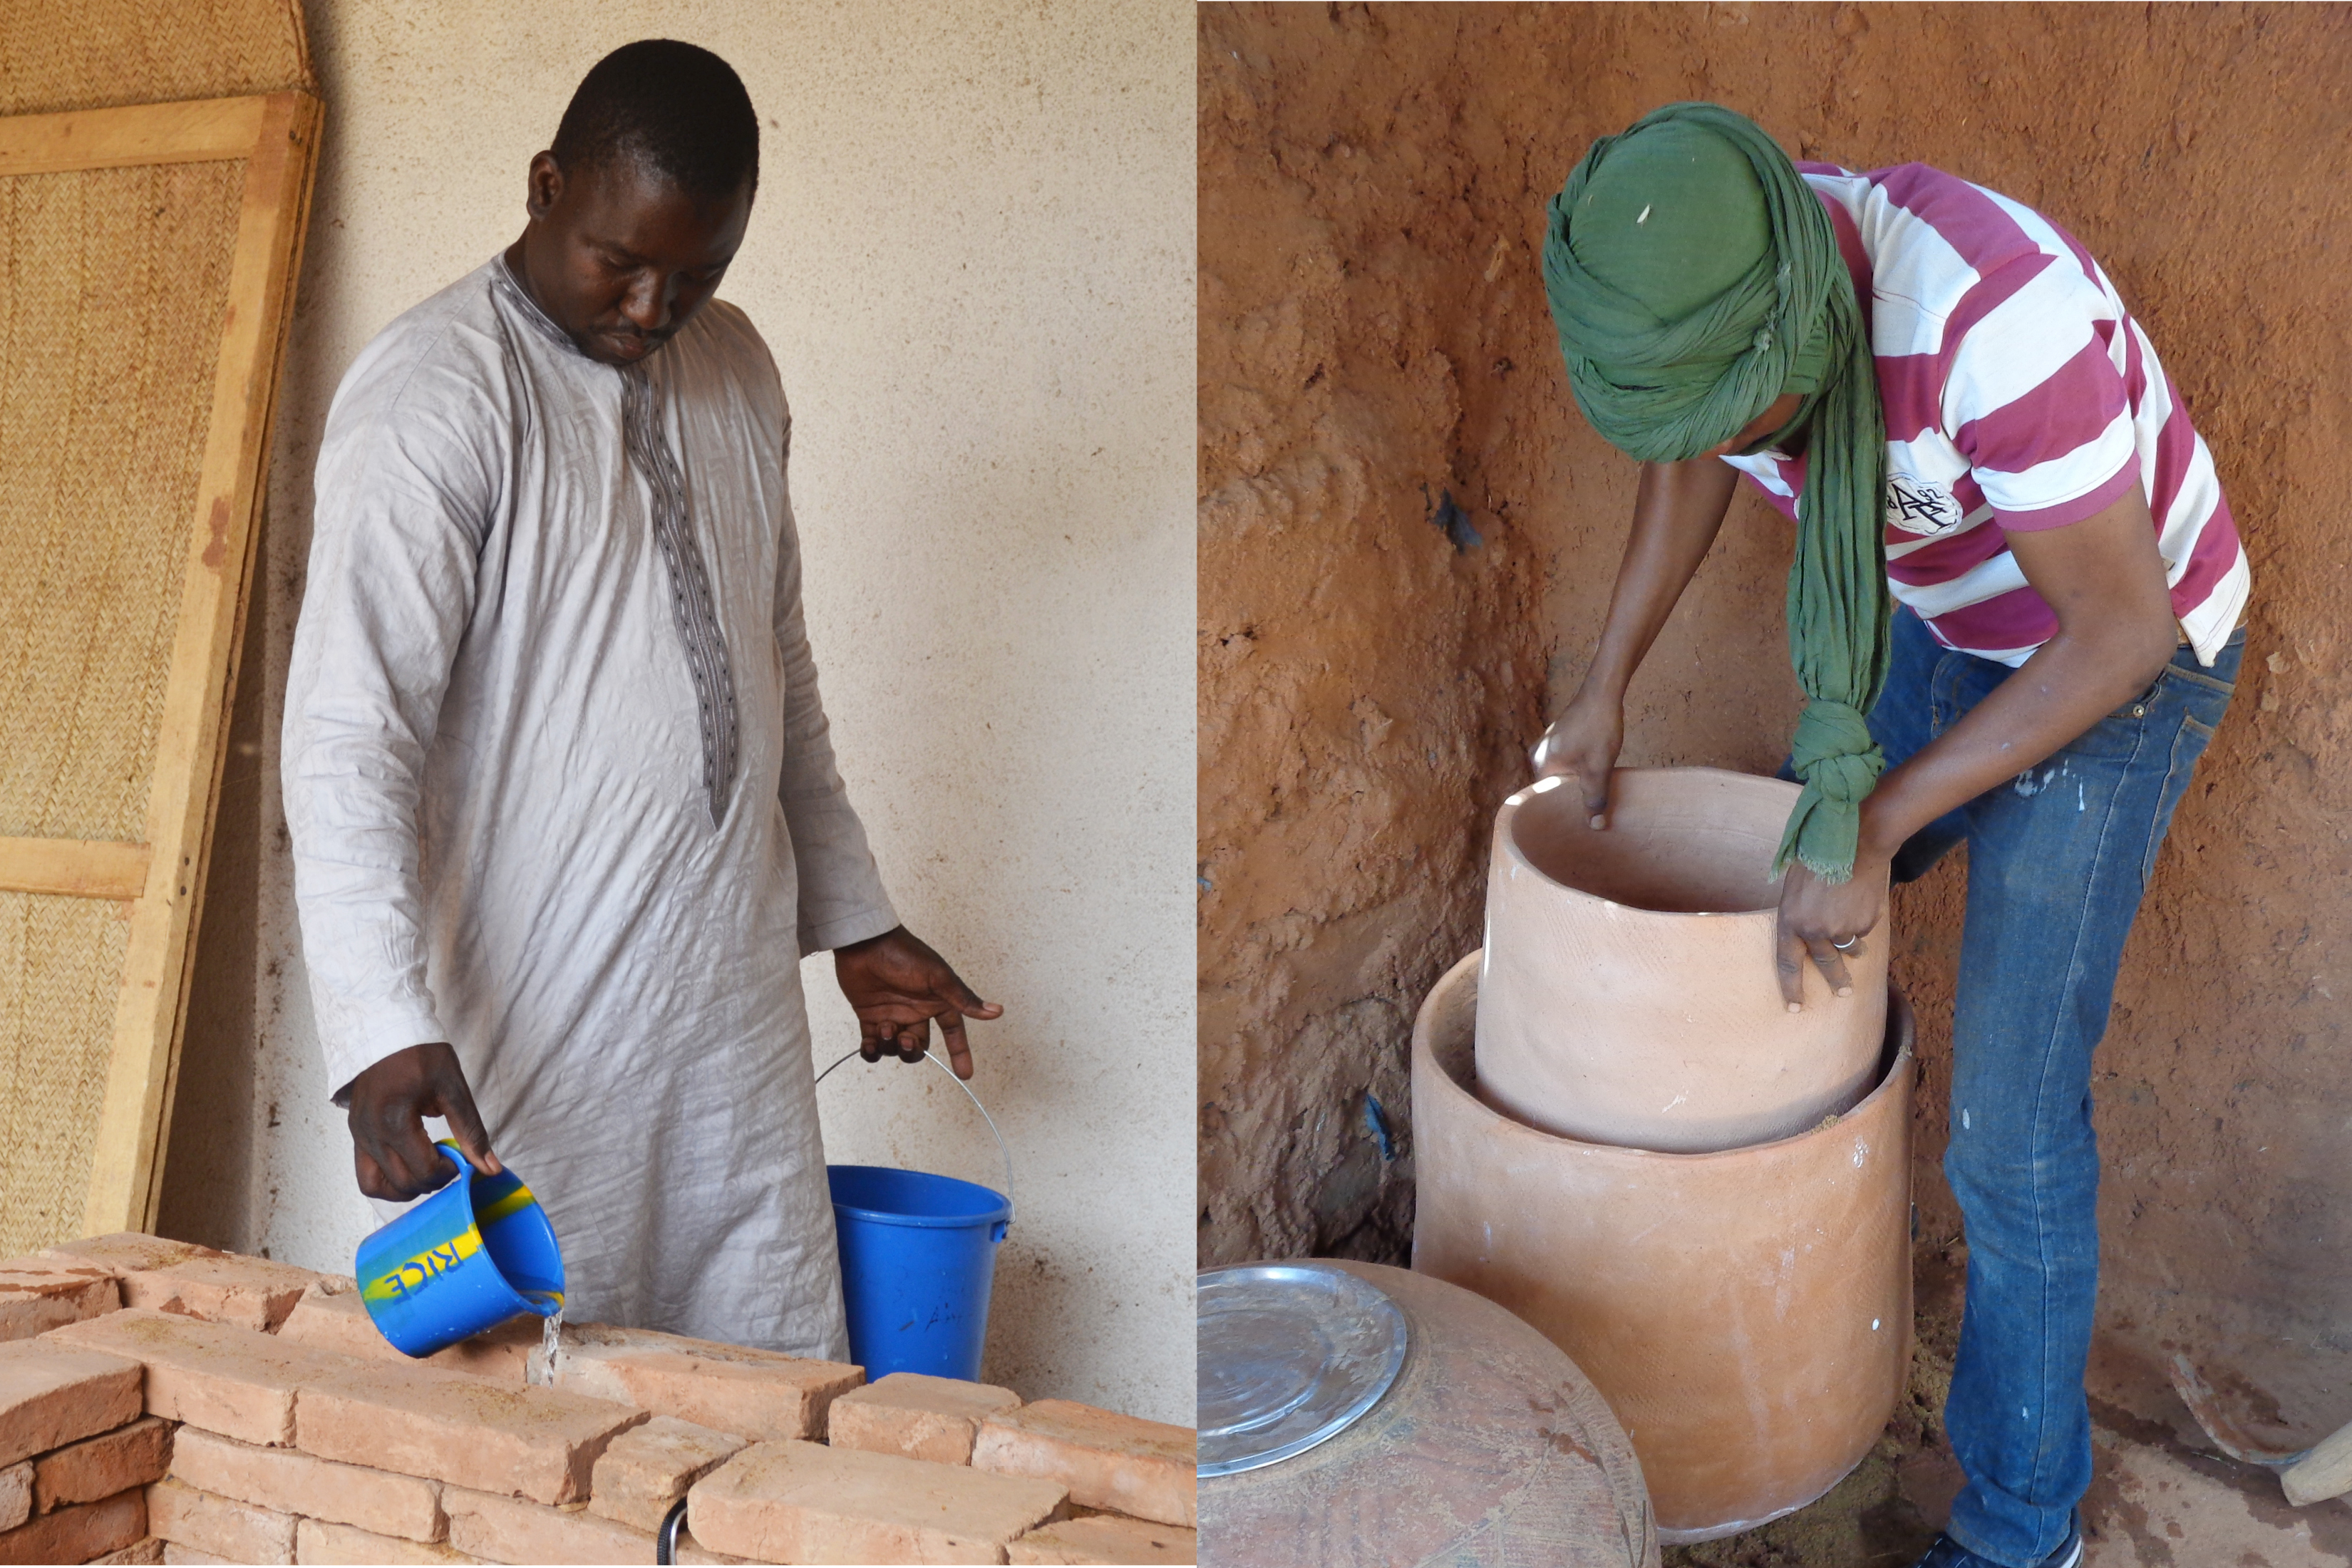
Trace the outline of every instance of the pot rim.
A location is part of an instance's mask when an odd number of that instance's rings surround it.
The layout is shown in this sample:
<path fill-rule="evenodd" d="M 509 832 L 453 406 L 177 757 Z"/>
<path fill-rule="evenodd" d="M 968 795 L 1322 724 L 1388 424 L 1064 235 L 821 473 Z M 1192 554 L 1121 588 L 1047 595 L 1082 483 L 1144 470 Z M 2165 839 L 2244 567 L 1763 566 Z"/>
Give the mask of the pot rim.
<path fill-rule="evenodd" d="M 1789 1150 L 1808 1141 L 1849 1130 L 1846 1125 L 1880 1108 L 1882 1099 L 1903 1084 L 1914 1058 L 1916 1018 L 1900 988 L 1889 977 L 1886 1029 L 1896 1048 L 1884 1068 L 1873 1089 L 1851 1108 L 1832 1120 L 1782 1138 L 1723 1150 L 1677 1152 L 1590 1142 L 1551 1132 L 1512 1118 L 1479 1099 L 1437 1059 L 1431 1037 L 1433 1010 L 1439 999 L 1467 981 L 1475 989 L 1485 956 L 1482 945 L 1449 968 L 1433 985 L 1416 1013 L 1411 1039 L 1412 1065 L 1417 1068 L 1424 1058 L 1442 1089 L 1506 1131 L 1601 1157 L 1619 1156 L 1632 1162 L 1690 1163 L 1752 1158 L 1767 1151 Z"/>
<path fill-rule="evenodd" d="M 1745 910 L 1663 910 L 1613 900 L 1560 880 L 1530 860 L 1509 830 L 1519 812 L 1550 791 L 1540 779 L 1512 793 L 1496 814 L 1493 841 L 1512 862 L 1539 879 L 1544 886 L 1580 900 L 1648 919 L 1663 921 L 1769 921 L 1777 914 L 1777 898 L 1759 908 Z M 1780 785 L 1787 782 L 1763 775 L 1712 767 L 1642 767 L 1613 769 L 1612 775 L 1703 775 Z M 1777 886 L 1779 879 L 1770 879 L 1765 886 Z"/>

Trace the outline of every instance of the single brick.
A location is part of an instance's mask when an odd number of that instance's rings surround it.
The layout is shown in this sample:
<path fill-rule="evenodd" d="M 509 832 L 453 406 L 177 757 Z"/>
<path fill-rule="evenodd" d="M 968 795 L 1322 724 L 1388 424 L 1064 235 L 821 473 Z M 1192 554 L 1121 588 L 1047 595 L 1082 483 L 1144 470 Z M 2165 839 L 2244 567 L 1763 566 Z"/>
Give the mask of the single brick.
<path fill-rule="evenodd" d="M 478 1377 L 414 1363 L 398 1364 L 342 1359 L 339 1370 L 305 1386 L 299 1408 L 296 1445 L 321 1458 L 387 1469 L 551 1504 L 583 1500 L 588 1495 L 593 1465 L 614 1436 L 647 1418 L 642 1410 L 558 1389 L 506 1387 Z"/>
<path fill-rule="evenodd" d="M 427 1359 L 431 1364 L 519 1386 L 527 1384 L 529 1363 L 544 1342 L 544 1319 L 522 1315 L 445 1349 Z"/>
<path fill-rule="evenodd" d="M 12 1530 L 24 1523 L 34 1512 L 34 1483 L 35 1465 L 27 1459 L 0 1469 L 0 1531 Z"/>
<path fill-rule="evenodd" d="M 409 1359 L 389 1343 L 375 1327 L 356 1290 L 333 1289 L 342 1281 L 330 1279 L 305 1290 L 277 1331 L 281 1340 L 363 1359 L 405 1361 Z"/>
<path fill-rule="evenodd" d="M 360 1283 L 349 1274 L 320 1274 L 278 1333 L 294 1333 L 294 1318 L 310 1318 L 306 1330 L 330 1350 L 341 1350 L 345 1355 L 407 1360 L 379 1331 L 360 1296 Z M 425 1357 L 430 1364 L 508 1383 L 530 1383 L 530 1359 L 546 1341 L 546 1322 L 524 1313 Z"/>
<path fill-rule="evenodd" d="M 319 1276 L 312 1271 L 267 1259 L 227 1254 L 189 1257 L 150 1268 L 124 1272 L 119 1280 L 124 1307 L 150 1308 L 261 1331 L 275 1331 Z"/>
<path fill-rule="evenodd" d="M 520 1500 L 450 1489 L 445 1495 L 452 1547 L 485 1561 L 505 1563 L 631 1564 L 652 1562 L 656 1548 L 655 1535 L 577 1509 L 559 1509 Z"/>
<path fill-rule="evenodd" d="M 798 1441 L 757 1443 L 696 1484 L 689 1494 L 689 1513 L 698 1540 L 712 1550 L 764 1562 L 1003 1563 L 1007 1542 L 1060 1515 L 1067 1494 L 1058 1484 Z"/>
<path fill-rule="evenodd" d="M 690 1528 L 682 1528 L 676 1542 L 675 1560 L 677 1563 L 699 1565 L 750 1563 L 754 1560 L 712 1552 L 695 1540 Z"/>
<path fill-rule="evenodd" d="M 295 1519 L 293 1515 L 202 1491 L 168 1477 L 146 1488 L 148 1529 L 169 1542 L 196 1549 L 242 1564 L 290 1563 L 293 1560 Z"/>
<path fill-rule="evenodd" d="M 838 1396 L 829 1407 L 827 1440 L 832 1446 L 897 1454 L 907 1458 L 950 1464 L 969 1464 L 981 1421 L 990 1415 L 1020 1406 L 1021 1399 L 1013 1391 L 997 1386 L 910 1373 L 891 1373 L 877 1382 Z"/>
<path fill-rule="evenodd" d="M 212 1247 L 132 1232 L 125 1232 L 68 1241 L 43 1250 L 38 1257 L 94 1268 L 115 1277 L 134 1271 L 159 1268 L 196 1257 L 226 1256 Z"/>
<path fill-rule="evenodd" d="M 0 1535 L 0 1563 L 81 1563 L 129 1547 L 148 1534 L 145 1501 L 142 1490 L 134 1489 L 98 1502 L 61 1509 Z"/>
<path fill-rule="evenodd" d="M 113 1310 L 121 1305 L 119 1287 L 110 1272 L 95 1267 L 40 1256 L 0 1261 L 0 1342 L 28 1338 L 58 1326 Z"/>
<path fill-rule="evenodd" d="M 199 1490 L 284 1512 L 353 1526 L 376 1534 L 428 1542 L 442 1539 L 444 1528 L 437 1482 L 383 1470 L 333 1462 L 294 1450 L 255 1447 L 188 1427 L 179 1434 L 171 1462 L 171 1478 Z"/>
<path fill-rule="evenodd" d="M 417 1364 L 383 1338 L 347 1277 L 328 1277 L 304 1293 L 277 1331 L 282 1339 L 361 1358 Z M 515 1319 L 423 1359 L 424 1363 L 520 1385 L 525 1384 L 528 1359 L 542 1342 L 541 1320 L 527 1317 Z"/>
<path fill-rule="evenodd" d="M 753 1439 L 819 1437 L 825 1430 L 827 1409 L 834 1398 L 864 1384 L 862 1368 L 648 1331 L 581 1324 L 563 1331 L 556 1385 Z"/>
<path fill-rule="evenodd" d="M 1053 1479 L 1067 1488 L 1073 1502 L 1190 1529 L 1196 1525 L 1196 1435 L 1192 1429 L 1125 1415 L 1066 1400 L 1044 1400 L 985 1418 L 971 1461 L 977 1469 Z"/>
<path fill-rule="evenodd" d="M 37 1510 L 46 1513 L 62 1506 L 99 1500 L 161 1479 L 166 1471 L 172 1450 L 173 1426 L 150 1415 L 118 1429 L 43 1455 L 34 1462 L 33 1499 Z"/>
<path fill-rule="evenodd" d="M 1046 1525 L 1010 1543 L 1007 1561 L 1014 1564 L 1194 1564 L 1199 1561 L 1197 1531 L 1111 1515 L 1097 1515 Z"/>
<path fill-rule="evenodd" d="M 249 1330 L 143 1309 L 126 1310 L 50 1331 L 34 1343 L 100 1351 L 144 1363 L 144 1397 L 146 1413 L 252 1443 L 280 1446 L 293 1441 L 295 1396 L 302 1385 L 362 1363 Z"/>
<path fill-rule="evenodd" d="M 137 1361 L 78 1347 L 58 1345 L 46 1338 L 0 1342 L 0 1467 L 130 1423 L 140 1414 L 142 1380 Z M 68 1333 L 89 1325 L 76 1324 L 55 1332 Z"/>
<path fill-rule="evenodd" d="M 128 1546 L 91 1560 L 92 1564 L 156 1564 L 163 1563 L 167 1544 L 159 1538 L 151 1535 L 142 1538 Z"/>
<path fill-rule="evenodd" d="M 218 1555 L 165 1541 L 162 1559 L 163 1563 L 173 1565 L 194 1565 L 197 1568 L 213 1568 L 216 1565 L 226 1565 L 231 1568 L 237 1563 L 236 1559 Z"/>
<path fill-rule="evenodd" d="M 589 1510 L 601 1516 L 644 1531 L 656 1531 L 673 1505 L 697 1479 L 748 1445 L 743 1438 L 666 1416 L 656 1416 L 614 1438 L 594 1466 Z"/>
<path fill-rule="evenodd" d="M 295 1562 L 306 1564 L 466 1564 L 481 1561 L 446 1545 L 380 1535 L 347 1525 L 308 1518 L 298 1521 Z"/>

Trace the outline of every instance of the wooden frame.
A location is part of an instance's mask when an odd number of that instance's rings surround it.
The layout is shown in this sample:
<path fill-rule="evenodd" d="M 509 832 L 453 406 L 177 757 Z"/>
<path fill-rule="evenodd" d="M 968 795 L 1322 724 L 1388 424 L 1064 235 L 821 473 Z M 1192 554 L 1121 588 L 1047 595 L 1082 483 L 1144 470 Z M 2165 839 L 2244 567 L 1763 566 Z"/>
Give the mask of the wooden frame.
<path fill-rule="evenodd" d="M 0 119 L 0 176 L 128 166 L 244 159 L 256 155 L 270 109 L 281 100 L 309 95 L 286 95 L 205 100 Z"/>
<path fill-rule="evenodd" d="M 88 1234 L 151 1229 L 155 1218 L 199 909 L 247 598 L 274 406 L 315 167 L 320 101 L 308 92 L 294 92 L 0 119 L 0 176 L 187 162 L 244 160 L 246 169 L 219 350 L 146 814 L 146 840 L 137 845 L 0 837 L 0 890 L 110 899 L 127 902 L 130 931 L 83 1224 Z"/>

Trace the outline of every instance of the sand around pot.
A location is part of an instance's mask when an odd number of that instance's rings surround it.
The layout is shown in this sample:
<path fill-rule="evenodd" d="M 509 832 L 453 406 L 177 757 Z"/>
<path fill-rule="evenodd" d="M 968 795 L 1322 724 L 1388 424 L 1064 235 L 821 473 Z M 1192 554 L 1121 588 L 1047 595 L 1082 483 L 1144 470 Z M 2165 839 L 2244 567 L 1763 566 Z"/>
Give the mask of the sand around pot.
<path fill-rule="evenodd" d="M 1910 1344 L 1909 1164 L 1910 1016 L 1897 997 L 1887 1014 L 1874 1089 L 1845 1115 L 1791 1138 L 1722 1152 L 1677 1155 L 1582 1142 L 1530 1128 L 1497 1112 L 1471 1091 L 1480 955 L 1472 953 L 1438 982 L 1415 1021 L 1412 1068 L 1418 1190 L 1413 1267 L 1505 1306 L 1559 1345 L 1607 1398 L 1639 1454 L 1664 1542 L 1699 1541 L 1752 1527 L 1813 1501 L 1853 1468 L 1879 1435 L 1902 1389 Z"/>
<path fill-rule="evenodd" d="M 1849 965 L 1855 994 L 1840 999 L 1809 966 L 1803 1011 L 1789 1013 L 1772 963 L 1780 882 L 1767 874 L 1799 787 L 1776 780 L 1707 769 L 1629 769 L 1616 773 L 1610 827 L 1591 829 L 1573 784 L 1520 791 L 1497 814 L 1490 859 L 1486 955 L 1478 993 L 1475 1048 L 1477 1094 L 1517 1121 L 1582 1141 L 1676 1152 L 1731 1149 L 1787 1136 L 1854 1105 L 1874 1081 L 1885 1019 L 1886 950 L 1884 930 L 1867 935 Z"/>

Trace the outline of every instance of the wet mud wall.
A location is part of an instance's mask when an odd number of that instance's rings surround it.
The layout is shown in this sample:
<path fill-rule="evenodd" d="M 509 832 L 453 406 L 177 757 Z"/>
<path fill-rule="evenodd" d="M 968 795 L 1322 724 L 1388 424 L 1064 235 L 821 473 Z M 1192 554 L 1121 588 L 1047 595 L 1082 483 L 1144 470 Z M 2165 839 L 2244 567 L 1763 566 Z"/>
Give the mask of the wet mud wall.
<path fill-rule="evenodd" d="M 2341 7 L 1717 5 L 1673 6 L 1204 6 L 1200 13 L 1200 1242 L 1202 1262 L 1311 1252 L 1402 1261 L 1413 1215 L 1405 1064 L 1412 1010 L 1442 971 L 1479 941 L 1486 829 L 1500 798 L 1525 777 L 1524 749 L 1580 680 L 1622 548 L 1634 472 L 1584 426 L 1568 394 L 1536 264 L 1544 207 L 1589 142 L 1664 101 L 1709 97 L 1749 112 L 1793 153 L 1858 167 L 1927 161 L 2035 205 L 2089 246 L 2147 328 L 2214 452 L 2255 573 L 2248 654 L 2235 704 L 2178 816 L 2130 945 L 2096 1079 L 2105 1279 L 2093 1392 L 2119 1413 L 2185 1426 L 2163 1369 L 2185 1352 L 2253 1432 L 2308 1442 L 2352 1416 L 2352 742 L 2348 490 L 2352 492 L 2352 13 Z M 1780 611 L 1788 529 L 1745 496 L 1631 694 L 1623 762 L 1771 769 L 1795 714 Z M 1897 895 L 1895 969 L 1921 1017 L 1916 1184 L 1922 1276 L 1949 1279 L 1961 1226 L 1939 1173 L 1964 867 L 1956 859 Z M 1956 1293 L 1937 1288 L 1922 1310 L 1949 1316 Z"/>

